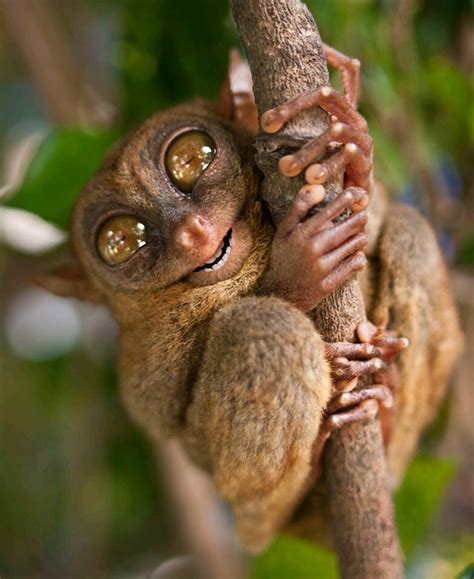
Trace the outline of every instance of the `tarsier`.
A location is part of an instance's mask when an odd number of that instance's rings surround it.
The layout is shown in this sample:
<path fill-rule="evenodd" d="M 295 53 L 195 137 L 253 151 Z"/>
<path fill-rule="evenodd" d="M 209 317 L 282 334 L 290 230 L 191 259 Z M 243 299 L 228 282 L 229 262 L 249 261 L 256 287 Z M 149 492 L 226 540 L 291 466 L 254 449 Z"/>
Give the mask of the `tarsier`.
<path fill-rule="evenodd" d="M 400 479 L 424 428 L 436 412 L 462 341 L 445 267 L 432 230 L 415 209 L 389 203 L 382 187 L 372 179 L 372 143 L 365 120 L 357 111 L 358 63 L 327 47 L 328 62 L 342 71 L 344 95 L 324 86 L 268 112 L 260 119 L 263 129 L 274 132 L 300 111 L 319 105 L 333 117 L 329 130 L 280 162 L 280 170 L 290 177 L 305 172 L 306 181 L 282 222 L 276 227 L 259 196 L 260 177 L 253 158 L 252 140 L 258 125 L 249 68 L 234 53 L 218 104 L 196 100 L 156 113 L 116 146 L 78 198 L 72 217 L 72 243 L 78 264 L 52 274 L 45 283 L 56 293 L 107 303 L 119 325 L 119 373 L 122 398 L 132 417 L 156 440 L 176 436 L 191 459 L 210 473 L 220 494 L 232 505 L 239 539 L 248 550 L 260 550 L 283 525 L 307 536 L 317 535 L 321 514 L 299 510 L 291 522 L 291 514 L 318 477 L 323 443 L 334 429 L 349 422 L 365 420 L 380 412 L 390 476 L 394 486 Z M 308 315 L 324 297 L 355 273 L 360 277 L 368 318 L 379 325 L 363 322 L 357 330 L 360 343 L 325 344 Z M 345 173 L 345 191 L 324 206 L 324 183 L 342 169 Z M 356 377 L 370 374 L 373 383 L 361 391 L 353 390 Z M 351 215 L 338 224 L 333 220 L 351 207 Z"/>

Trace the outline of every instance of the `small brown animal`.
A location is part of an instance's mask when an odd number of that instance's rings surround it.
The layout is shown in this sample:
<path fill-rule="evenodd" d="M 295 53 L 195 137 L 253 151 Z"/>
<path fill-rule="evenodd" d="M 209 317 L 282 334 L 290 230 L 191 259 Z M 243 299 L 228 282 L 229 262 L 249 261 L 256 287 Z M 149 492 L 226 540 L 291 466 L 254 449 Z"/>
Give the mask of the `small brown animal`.
<path fill-rule="evenodd" d="M 434 416 L 460 348 L 461 337 L 446 270 L 431 228 L 415 209 L 389 203 L 381 186 L 372 184 L 372 145 L 365 120 L 356 112 L 358 64 L 327 47 L 328 61 L 342 69 L 346 98 L 327 86 L 265 114 L 261 125 L 272 132 L 301 110 L 318 105 L 337 118 L 327 133 L 280 162 L 280 169 L 290 176 L 306 170 L 306 181 L 284 220 L 275 228 L 259 196 L 259 175 L 253 160 L 252 139 L 258 123 L 248 67 L 235 56 L 218 105 L 197 100 L 155 114 L 113 149 L 77 200 L 72 219 L 72 241 L 77 263 L 50 276 L 45 284 L 58 294 L 107 303 L 120 326 L 119 363 L 120 388 L 127 410 L 155 441 L 163 437 L 178 437 L 190 457 L 211 474 L 220 493 L 233 507 L 239 539 L 249 550 L 260 550 L 289 517 L 313 478 L 324 439 L 339 425 L 375 415 L 379 407 L 387 443 L 387 461 L 394 484 L 400 480 L 423 429 Z M 324 344 L 309 315 L 322 298 L 356 272 L 360 272 L 369 318 L 390 325 L 386 332 L 366 323 L 359 328 L 360 344 Z M 324 182 L 344 166 L 347 189 L 321 211 L 310 211 L 324 199 Z M 318 513 L 300 511 L 292 528 L 305 535 L 318 533 Z M 352 391 L 355 376 L 372 374 L 375 383 L 360 393 Z M 350 207 L 355 211 L 341 224 L 332 221 Z M 393 379 L 393 356 L 404 349 L 396 360 L 398 379 Z M 324 162 L 314 163 L 324 151 L 332 152 Z"/>

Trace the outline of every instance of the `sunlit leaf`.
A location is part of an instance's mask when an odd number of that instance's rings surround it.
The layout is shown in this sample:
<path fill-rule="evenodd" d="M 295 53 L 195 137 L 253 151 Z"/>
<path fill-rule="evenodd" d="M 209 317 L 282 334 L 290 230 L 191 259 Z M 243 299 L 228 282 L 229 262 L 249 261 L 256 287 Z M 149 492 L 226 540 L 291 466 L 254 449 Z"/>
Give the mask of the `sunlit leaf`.
<path fill-rule="evenodd" d="M 136 123 L 156 110 L 196 96 L 216 99 L 227 68 L 229 49 L 240 44 L 229 13 L 228 3 L 221 0 L 181 0 L 177 2 L 166 0 L 123 0 L 122 22 L 123 26 L 123 48 L 118 66 L 125 91 L 123 115 L 127 123 Z"/>
<path fill-rule="evenodd" d="M 456 579 L 474 579 L 474 562 L 468 565 L 462 572 L 457 575 Z"/>
<path fill-rule="evenodd" d="M 304 540 L 284 535 L 280 535 L 266 551 L 252 562 L 251 579 L 314 579 L 318 577 L 326 579 L 338 579 L 337 563 L 334 555 L 324 548 Z"/>
<path fill-rule="evenodd" d="M 474 233 L 472 233 L 466 240 L 460 250 L 457 261 L 461 264 L 466 265 L 474 264 Z"/>
<path fill-rule="evenodd" d="M 417 456 L 409 468 L 404 480 L 395 497 L 395 505 L 398 530 L 403 553 L 408 557 L 426 534 L 439 506 L 444 493 L 457 468 L 450 462 L 430 457 Z"/>
<path fill-rule="evenodd" d="M 64 229 L 67 228 L 70 212 L 74 201 L 83 186 L 99 166 L 106 151 L 118 136 L 111 132 L 87 132 L 81 129 L 69 128 L 58 128 L 49 133 L 40 145 L 29 166 L 22 184 L 14 196 L 7 201 L 6 205 L 26 210 L 32 212 Z"/>

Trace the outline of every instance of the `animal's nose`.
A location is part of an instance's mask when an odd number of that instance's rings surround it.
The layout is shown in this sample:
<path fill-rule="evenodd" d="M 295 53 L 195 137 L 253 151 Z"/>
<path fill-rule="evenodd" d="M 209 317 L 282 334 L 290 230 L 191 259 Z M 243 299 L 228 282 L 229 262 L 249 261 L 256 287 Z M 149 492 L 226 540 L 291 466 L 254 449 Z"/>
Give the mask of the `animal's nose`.
<path fill-rule="evenodd" d="M 214 233 L 214 226 L 202 216 L 195 214 L 187 215 L 184 221 L 176 230 L 174 234 L 174 238 L 177 245 L 183 250 L 190 253 L 195 251 L 200 248 L 207 245 L 212 238 Z"/>

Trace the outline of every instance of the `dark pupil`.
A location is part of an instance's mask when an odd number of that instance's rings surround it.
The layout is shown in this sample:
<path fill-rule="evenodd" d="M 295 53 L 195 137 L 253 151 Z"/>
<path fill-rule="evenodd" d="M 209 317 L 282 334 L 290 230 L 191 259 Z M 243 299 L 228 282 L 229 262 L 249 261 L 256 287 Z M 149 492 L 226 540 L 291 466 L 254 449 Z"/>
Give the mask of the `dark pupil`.
<path fill-rule="evenodd" d="M 213 160 L 216 154 L 216 147 L 214 142 L 208 134 L 202 131 L 194 130 L 178 136 L 171 144 L 166 152 L 165 161 L 165 167 L 170 178 L 179 190 L 190 193 L 199 178 Z"/>

